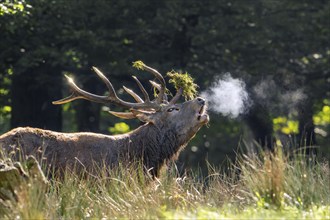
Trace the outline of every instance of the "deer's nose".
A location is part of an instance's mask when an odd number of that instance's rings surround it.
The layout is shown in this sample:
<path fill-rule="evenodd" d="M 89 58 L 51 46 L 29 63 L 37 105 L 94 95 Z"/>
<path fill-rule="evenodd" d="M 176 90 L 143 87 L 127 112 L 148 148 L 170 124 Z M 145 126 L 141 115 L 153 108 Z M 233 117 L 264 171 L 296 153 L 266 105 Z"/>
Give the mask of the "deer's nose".
<path fill-rule="evenodd" d="M 199 104 L 204 105 L 205 103 L 205 99 L 201 98 L 202 97 L 197 97 L 197 101 Z"/>

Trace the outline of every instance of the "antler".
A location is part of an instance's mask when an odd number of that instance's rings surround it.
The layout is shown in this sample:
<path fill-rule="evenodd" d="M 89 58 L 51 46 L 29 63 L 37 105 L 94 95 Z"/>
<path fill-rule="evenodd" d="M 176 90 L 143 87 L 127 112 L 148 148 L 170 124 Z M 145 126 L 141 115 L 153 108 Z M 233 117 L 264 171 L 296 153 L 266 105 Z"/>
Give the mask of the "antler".
<path fill-rule="evenodd" d="M 164 79 L 162 75 L 156 70 L 140 62 L 140 68 L 145 70 L 153 74 L 160 83 L 160 84 L 151 81 L 153 86 L 160 92 L 155 100 L 151 101 L 148 94 L 143 86 L 138 79 L 134 75 L 133 77 L 140 89 L 144 96 L 144 100 L 138 95 L 133 91 L 125 87 L 123 87 L 125 91 L 133 97 L 137 103 L 126 102 L 118 97 L 110 81 L 106 78 L 102 72 L 95 67 L 92 67 L 94 71 L 101 79 L 106 85 L 108 89 L 109 95 L 105 96 L 102 96 L 90 93 L 80 88 L 74 83 L 73 79 L 65 75 L 68 80 L 69 85 L 73 92 L 71 95 L 63 99 L 53 102 L 53 104 L 64 104 L 72 101 L 78 99 L 84 99 L 95 102 L 107 104 L 112 103 L 120 106 L 125 107 L 132 109 L 139 109 L 151 111 L 160 111 L 164 103 L 168 104 L 167 99 L 165 92 L 166 88 L 166 84 Z M 127 118 L 134 118 L 134 114 L 131 112 L 123 113 L 109 112 L 118 117 Z M 173 104 L 177 101 L 180 95 L 176 96 L 172 99 L 170 103 Z"/>

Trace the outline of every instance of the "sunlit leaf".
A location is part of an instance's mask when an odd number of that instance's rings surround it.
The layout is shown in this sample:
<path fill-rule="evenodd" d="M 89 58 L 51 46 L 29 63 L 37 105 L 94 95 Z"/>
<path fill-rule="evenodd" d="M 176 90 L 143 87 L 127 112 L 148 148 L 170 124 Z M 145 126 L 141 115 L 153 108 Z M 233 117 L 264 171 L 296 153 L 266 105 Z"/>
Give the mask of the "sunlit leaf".
<path fill-rule="evenodd" d="M 123 122 L 118 122 L 120 123 L 117 123 L 113 126 L 115 127 L 110 127 L 108 130 L 113 134 L 121 134 L 126 133 L 130 131 L 130 129 L 129 125 Z"/>

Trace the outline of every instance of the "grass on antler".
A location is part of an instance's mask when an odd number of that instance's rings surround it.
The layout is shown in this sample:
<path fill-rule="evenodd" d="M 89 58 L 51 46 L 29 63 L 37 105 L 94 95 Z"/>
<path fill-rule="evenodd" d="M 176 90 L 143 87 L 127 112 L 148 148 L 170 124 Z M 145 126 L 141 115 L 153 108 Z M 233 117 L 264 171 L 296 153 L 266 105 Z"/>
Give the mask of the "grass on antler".
<path fill-rule="evenodd" d="M 134 67 L 139 70 L 144 70 L 144 68 L 145 64 L 140 60 L 133 62 L 133 67 Z"/>
<path fill-rule="evenodd" d="M 182 89 L 183 90 L 183 94 L 182 94 L 186 101 L 187 100 L 191 100 L 195 98 L 197 94 L 197 91 L 198 85 L 194 83 L 194 79 L 186 72 L 187 73 L 181 73 L 173 70 L 169 72 L 168 71 L 167 75 L 170 79 L 169 78 L 169 83 L 173 84 L 176 90 Z M 133 67 L 137 68 L 139 70 L 144 70 L 146 66 L 141 60 L 133 62 Z"/>
<path fill-rule="evenodd" d="M 173 84 L 176 90 L 180 89 L 181 87 L 183 90 L 183 95 L 186 100 L 191 100 L 195 98 L 197 94 L 197 91 L 198 85 L 194 83 L 194 79 L 186 72 L 187 73 L 183 73 L 175 72 L 173 69 L 172 71 L 167 73 L 167 75 L 170 79 L 169 82 Z"/>

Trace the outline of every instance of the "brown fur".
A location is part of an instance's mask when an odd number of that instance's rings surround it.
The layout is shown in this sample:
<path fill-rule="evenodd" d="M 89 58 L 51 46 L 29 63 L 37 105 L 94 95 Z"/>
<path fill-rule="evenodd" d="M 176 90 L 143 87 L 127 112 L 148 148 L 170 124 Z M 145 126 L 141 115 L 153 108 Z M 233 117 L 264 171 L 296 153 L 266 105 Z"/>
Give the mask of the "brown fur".
<path fill-rule="evenodd" d="M 208 122 L 208 116 L 204 111 L 205 100 L 198 98 L 194 100 L 166 107 L 163 111 L 157 112 L 150 115 L 140 115 L 140 119 L 148 123 L 127 134 L 113 136 L 93 133 L 62 133 L 34 128 L 27 127 L 21 128 L 16 128 L 0 136 L 0 147 L 9 154 L 13 151 L 16 151 L 15 157 L 30 155 L 34 155 L 41 160 L 45 159 L 46 164 L 51 165 L 55 171 L 62 171 L 67 168 L 72 169 L 75 167 L 79 170 L 85 169 L 89 172 L 95 173 L 95 165 L 100 167 L 105 165 L 109 169 L 116 166 L 120 163 L 130 164 L 134 161 L 141 161 L 143 165 L 154 177 L 158 176 L 160 168 L 168 161 L 176 157 L 179 152 L 186 146 L 189 141 L 204 124 Z M 177 109 L 173 111 L 166 111 L 173 107 Z"/>

